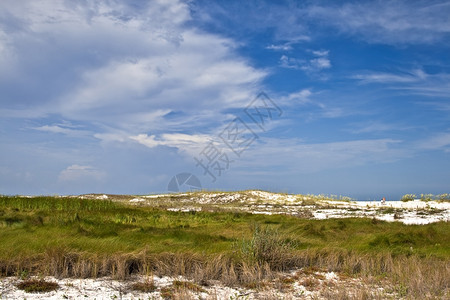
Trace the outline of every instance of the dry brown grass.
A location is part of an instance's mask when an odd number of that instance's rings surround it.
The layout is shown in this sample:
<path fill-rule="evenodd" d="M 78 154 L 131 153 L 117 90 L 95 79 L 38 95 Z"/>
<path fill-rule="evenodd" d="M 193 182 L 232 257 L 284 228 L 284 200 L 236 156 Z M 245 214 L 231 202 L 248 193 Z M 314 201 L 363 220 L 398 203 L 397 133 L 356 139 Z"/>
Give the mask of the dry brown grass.
<path fill-rule="evenodd" d="M 304 273 L 313 273 L 317 270 L 333 271 L 363 278 L 381 277 L 387 279 L 397 288 L 396 292 L 409 297 L 439 297 L 444 298 L 449 296 L 450 280 L 450 261 L 430 257 L 406 256 L 393 256 L 389 253 L 369 254 L 361 254 L 350 251 L 324 250 L 306 250 L 265 262 L 249 262 L 225 255 L 209 256 L 202 256 L 198 254 L 183 253 L 178 254 L 170 253 L 154 254 L 144 251 L 133 254 L 119 254 L 112 256 L 103 257 L 81 253 L 67 252 L 62 249 L 52 249 L 40 256 L 24 259 L 19 258 L 0 265 L 0 273 L 7 276 L 18 275 L 25 271 L 31 274 L 51 275 L 59 278 L 74 277 L 81 278 L 111 276 L 116 279 L 125 279 L 135 274 L 147 275 L 151 273 L 160 276 L 172 276 L 181 275 L 191 279 L 200 284 L 207 285 L 210 280 L 217 280 L 228 286 L 242 285 L 241 286 L 257 285 L 265 281 L 271 281 L 277 277 L 277 271 L 292 268 L 305 268 Z"/>
<path fill-rule="evenodd" d="M 156 288 L 156 286 L 154 282 L 152 277 L 144 281 L 140 282 L 136 282 L 130 285 L 129 289 L 131 290 L 138 291 L 146 293 L 153 292 Z"/>
<path fill-rule="evenodd" d="M 160 294 L 163 299 L 169 299 L 184 300 L 197 299 L 195 293 L 205 292 L 201 287 L 189 281 L 184 281 L 174 280 L 171 286 L 164 287 L 160 289 Z"/>
<path fill-rule="evenodd" d="M 195 292 L 205 292 L 205 290 L 198 285 L 190 281 L 188 281 L 175 280 L 172 284 L 175 288 L 180 289 L 186 289 Z"/>
<path fill-rule="evenodd" d="M 299 282 L 300 284 L 301 285 L 305 287 L 309 290 L 316 290 L 320 284 L 320 281 L 314 277 L 307 277 L 305 278 Z"/>

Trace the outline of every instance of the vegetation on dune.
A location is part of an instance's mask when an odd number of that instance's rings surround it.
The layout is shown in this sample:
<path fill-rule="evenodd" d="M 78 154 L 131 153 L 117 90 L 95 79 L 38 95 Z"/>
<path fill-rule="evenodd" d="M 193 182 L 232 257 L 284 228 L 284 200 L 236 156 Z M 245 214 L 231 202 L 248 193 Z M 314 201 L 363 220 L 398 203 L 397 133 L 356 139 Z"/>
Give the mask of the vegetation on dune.
<path fill-rule="evenodd" d="M 440 194 L 436 195 L 432 194 L 420 194 L 419 196 L 415 194 L 406 194 L 401 197 L 401 201 L 408 202 L 406 201 L 411 201 L 417 199 L 418 199 L 422 201 L 435 201 L 450 202 L 450 194 L 448 193 L 443 193 L 445 194 Z"/>
<path fill-rule="evenodd" d="M 407 288 L 407 295 L 429 294 L 439 296 L 449 288 L 450 268 L 450 224 L 443 222 L 420 226 L 386 222 L 360 218 L 311 220 L 282 215 L 256 215 L 239 212 L 209 212 L 204 211 L 176 212 L 150 207 L 131 206 L 106 200 L 93 200 L 74 198 L 44 197 L 10 197 L 2 196 L 0 200 L 0 275 L 40 274 L 66 277 L 70 276 L 83 277 L 112 276 L 116 278 L 124 278 L 132 274 L 184 275 L 198 283 L 214 279 L 230 284 L 253 285 L 271 277 L 275 271 L 306 267 L 316 267 L 353 275 L 386 278 Z M 142 283 L 137 289 L 152 289 L 151 283 Z"/>

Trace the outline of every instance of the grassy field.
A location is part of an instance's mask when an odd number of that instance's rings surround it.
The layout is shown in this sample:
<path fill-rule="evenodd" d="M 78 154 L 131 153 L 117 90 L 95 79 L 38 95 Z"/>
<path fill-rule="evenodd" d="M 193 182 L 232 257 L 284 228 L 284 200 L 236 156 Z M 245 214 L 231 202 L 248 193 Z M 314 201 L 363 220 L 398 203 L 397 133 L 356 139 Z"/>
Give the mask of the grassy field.
<path fill-rule="evenodd" d="M 153 207 L 137 207 L 107 200 L 92 200 L 76 198 L 42 197 L 13 197 L 1 196 L 0 201 L 0 275 L 4 276 L 29 274 L 52 275 L 59 277 L 93 277 L 109 275 L 118 278 L 125 278 L 132 274 L 184 275 L 197 281 L 216 279 L 228 284 L 256 285 L 262 279 L 271 277 L 273 272 L 305 267 L 311 267 L 346 273 L 351 276 L 389 280 L 396 286 L 403 288 L 406 296 L 414 297 L 419 295 L 440 296 L 449 289 L 450 267 L 450 224 L 443 222 L 426 225 L 406 225 L 396 222 L 391 223 L 361 218 L 311 220 L 283 215 L 259 215 L 237 212 L 173 212 Z"/>

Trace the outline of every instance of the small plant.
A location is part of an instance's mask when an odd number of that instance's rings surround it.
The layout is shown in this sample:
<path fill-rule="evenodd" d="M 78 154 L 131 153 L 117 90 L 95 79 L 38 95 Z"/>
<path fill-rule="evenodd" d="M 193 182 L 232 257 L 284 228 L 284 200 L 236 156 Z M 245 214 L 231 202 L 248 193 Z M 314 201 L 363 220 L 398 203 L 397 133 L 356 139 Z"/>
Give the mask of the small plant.
<path fill-rule="evenodd" d="M 440 201 L 444 201 L 449 202 L 450 200 L 450 194 L 448 193 L 443 194 L 437 195 L 437 197 Z"/>
<path fill-rule="evenodd" d="M 173 299 L 175 294 L 174 288 L 172 287 L 163 287 L 162 289 L 161 287 L 160 294 L 161 298 L 166 299 Z"/>
<path fill-rule="evenodd" d="M 312 199 L 303 199 L 301 203 L 302 206 L 316 206 L 317 203 L 316 200 Z"/>
<path fill-rule="evenodd" d="M 279 278 L 275 281 L 275 288 L 280 291 L 288 291 L 292 290 L 292 286 L 296 281 L 299 278 L 289 277 L 291 276 L 287 276 Z"/>
<path fill-rule="evenodd" d="M 313 277 L 308 277 L 301 281 L 300 284 L 301 285 L 312 290 L 314 290 L 319 284 L 320 286 L 320 281 L 317 279 Z"/>
<path fill-rule="evenodd" d="M 383 214 L 391 214 L 396 213 L 396 209 L 392 207 L 387 207 L 389 208 L 384 208 L 378 209 L 378 213 Z"/>
<path fill-rule="evenodd" d="M 44 293 L 48 292 L 53 291 L 59 288 L 59 285 L 56 283 L 43 280 L 38 280 L 33 279 L 29 280 L 26 280 L 18 284 L 17 287 L 18 288 L 28 293 Z"/>
<path fill-rule="evenodd" d="M 19 277 L 21 280 L 24 280 L 29 278 L 29 272 L 26 270 L 24 270 L 20 272 Z"/>
<path fill-rule="evenodd" d="M 163 287 L 161 288 L 160 293 L 161 298 L 166 299 L 179 299 L 180 294 L 187 293 L 188 293 L 189 290 L 195 292 L 205 292 L 205 290 L 198 285 L 192 282 L 186 281 L 174 280 L 171 286 Z"/>
<path fill-rule="evenodd" d="M 249 299 L 249 296 L 247 295 L 242 295 L 239 293 L 235 293 L 229 297 L 230 300 L 234 300 L 241 299 L 245 300 Z"/>
<path fill-rule="evenodd" d="M 406 194 L 402 196 L 401 201 L 405 202 L 410 201 L 411 201 L 417 198 L 418 197 L 414 194 Z"/>
<path fill-rule="evenodd" d="M 434 195 L 432 194 L 421 194 L 420 200 L 421 199 L 423 201 L 432 201 L 434 197 Z"/>
<path fill-rule="evenodd" d="M 187 289 L 196 292 L 204 292 L 205 290 L 203 289 L 198 285 L 192 282 L 186 281 L 182 281 L 176 280 L 174 281 L 173 282 L 173 286 L 178 289 Z"/>

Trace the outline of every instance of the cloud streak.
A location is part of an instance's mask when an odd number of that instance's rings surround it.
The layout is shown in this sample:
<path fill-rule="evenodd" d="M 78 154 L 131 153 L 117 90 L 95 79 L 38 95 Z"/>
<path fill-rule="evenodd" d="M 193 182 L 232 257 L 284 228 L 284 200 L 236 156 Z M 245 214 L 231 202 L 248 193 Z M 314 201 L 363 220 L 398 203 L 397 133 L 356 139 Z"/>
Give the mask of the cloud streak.
<path fill-rule="evenodd" d="M 448 16 L 450 13 L 450 3 L 446 2 L 400 1 L 366 1 L 368 2 L 348 3 L 325 6 L 315 5 L 308 7 L 307 13 L 310 18 L 323 20 L 327 20 L 327 24 L 338 28 L 342 33 L 357 36 L 367 41 L 376 43 L 399 44 L 428 44 L 440 41 L 444 41 L 450 34 L 450 26 L 448 20 Z"/>
<path fill-rule="evenodd" d="M 91 166 L 87 165 L 81 165 L 73 164 L 60 172 L 58 179 L 64 182 L 81 181 L 85 182 L 91 180 L 100 181 L 105 179 L 106 173 L 99 170 Z"/>
<path fill-rule="evenodd" d="M 321 51 L 307 51 L 313 56 L 306 59 L 302 59 L 286 56 L 288 55 L 282 55 L 279 61 L 279 65 L 284 68 L 295 69 L 304 71 L 308 74 L 313 75 L 317 74 L 321 71 L 333 67 L 329 58 L 329 51 Z"/>

